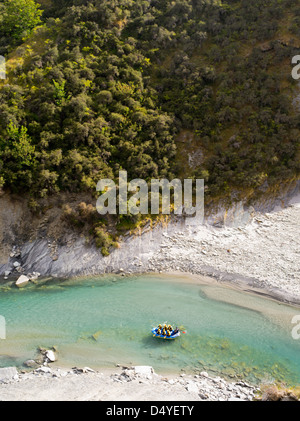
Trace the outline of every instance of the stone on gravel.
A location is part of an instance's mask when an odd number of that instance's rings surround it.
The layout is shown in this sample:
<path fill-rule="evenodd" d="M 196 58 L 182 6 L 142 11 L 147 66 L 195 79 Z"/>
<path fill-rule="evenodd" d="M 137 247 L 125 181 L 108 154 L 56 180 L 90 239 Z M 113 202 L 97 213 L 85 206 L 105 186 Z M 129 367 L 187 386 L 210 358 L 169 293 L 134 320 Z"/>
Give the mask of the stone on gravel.
<path fill-rule="evenodd" d="M 83 373 L 89 373 L 87 372 L 95 373 L 95 371 L 89 367 L 84 367 L 83 369 Z"/>
<path fill-rule="evenodd" d="M 186 390 L 190 393 L 196 393 L 198 394 L 199 392 L 197 384 L 193 382 L 189 382 L 186 387 Z"/>
<path fill-rule="evenodd" d="M 39 372 L 46 373 L 51 373 L 52 371 L 49 367 L 43 366 L 38 368 L 35 370 L 35 371 L 39 373 Z"/>
<path fill-rule="evenodd" d="M 154 372 L 153 368 L 150 366 L 137 366 L 133 367 L 133 368 L 136 375 L 148 376 L 149 375 L 151 376 Z"/>

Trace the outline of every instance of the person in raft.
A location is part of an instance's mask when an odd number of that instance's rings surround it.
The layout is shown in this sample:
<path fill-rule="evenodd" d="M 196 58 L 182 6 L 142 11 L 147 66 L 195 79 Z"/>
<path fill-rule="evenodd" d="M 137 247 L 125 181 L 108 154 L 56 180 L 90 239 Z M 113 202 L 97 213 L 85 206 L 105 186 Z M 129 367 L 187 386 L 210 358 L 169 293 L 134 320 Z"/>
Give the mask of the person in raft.
<path fill-rule="evenodd" d="M 172 326 L 170 325 L 167 326 L 165 323 L 162 333 L 163 336 L 167 336 L 170 337 L 173 330 Z"/>
<path fill-rule="evenodd" d="M 172 333 L 174 334 L 178 332 L 178 328 L 176 327 L 177 328 L 173 332 L 173 327 L 170 325 L 167 326 L 165 323 L 163 329 L 161 324 L 159 324 L 157 330 L 156 328 L 156 333 L 159 335 L 168 336 L 168 337 L 172 336 Z"/>

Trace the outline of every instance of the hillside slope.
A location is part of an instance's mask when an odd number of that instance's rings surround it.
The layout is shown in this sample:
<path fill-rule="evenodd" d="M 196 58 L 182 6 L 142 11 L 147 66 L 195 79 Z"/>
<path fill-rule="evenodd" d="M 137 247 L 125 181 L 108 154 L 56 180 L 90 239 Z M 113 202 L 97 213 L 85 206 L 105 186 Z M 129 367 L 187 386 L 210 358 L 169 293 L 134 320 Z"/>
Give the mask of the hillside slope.
<path fill-rule="evenodd" d="M 40 199 L 65 191 L 95 194 L 96 183 L 102 178 L 117 178 L 119 169 L 126 169 L 130 178 L 193 177 L 206 179 L 206 203 L 224 198 L 230 200 L 258 196 L 267 190 L 299 177 L 300 162 L 299 158 L 300 116 L 292 104 L 298 86 L 291 76 L 291 58 L 300 51 L 300 7 L 295 0 L 220 1 L 202 0 L 113 0 L 76 0 L 42 1 L 40 7 L 32 0 L 0 1 L 0 51 L 7 59 L 7 79 L 0 82 L 0 184 L 6 191 L 28 196 L 31 210 L 40 211 Z M 90 218 L 91 234 L 98 237 L 100 246 L 111 245 L 116 238 L 102 239 L 102 227 L 109 222 L 95 220 L 89 212 L 66 209 L 74 226 L 81 227 L 83 214 Z M 116 216 L 115 224 L 137 224 L 137 218 L 122 219 Z"/>

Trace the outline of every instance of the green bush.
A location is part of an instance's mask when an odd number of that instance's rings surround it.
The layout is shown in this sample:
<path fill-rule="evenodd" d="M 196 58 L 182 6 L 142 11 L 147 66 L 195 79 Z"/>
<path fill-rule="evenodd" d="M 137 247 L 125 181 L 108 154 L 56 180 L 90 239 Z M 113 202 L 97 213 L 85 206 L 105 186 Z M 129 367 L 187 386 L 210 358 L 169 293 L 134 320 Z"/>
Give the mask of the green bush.
<path fill-rule="evenodd" d="M 23 37 L 27 36 L 33 28 L 40 24 L 41 24 L 41 19 L 42 11 L 39 4 L 32 0 L 4 0 L 2 7 L 2 18 L 0 22 L 0 33 L 7 37 L 11 37 L 16 40 L 19 40 Z"/>

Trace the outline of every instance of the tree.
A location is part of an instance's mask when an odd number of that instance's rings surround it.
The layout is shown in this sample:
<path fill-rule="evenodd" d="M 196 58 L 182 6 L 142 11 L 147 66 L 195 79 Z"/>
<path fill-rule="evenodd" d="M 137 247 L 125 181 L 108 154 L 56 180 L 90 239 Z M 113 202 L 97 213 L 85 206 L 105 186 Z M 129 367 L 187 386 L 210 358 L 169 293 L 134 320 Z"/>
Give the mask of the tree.
<path fill-rule="evenodd" d="M 1 170 L 0 187 L 4 181 L 6 186 L 12 187 L 14 191 L 24 188 L 28 188 L 32 184 L 34 168 L 36 163 L 35 154 L 35 147 L 31 144 L 31 139 L 27 133 L 27 128 L 24 126 L 19 127 L 10 122 L 6 131 L 8 135 L 4 138 L 0 138 L 0 166 Z"/>
<path fill-rule="evenodd" d="M 34 157 L 35 147 L 31 144 L 31 140 L 27 133 L 27 128 L 22 125 L 20 129 L 12 123 L 10 123 L 7 128 L 7 132 L 9 137 L 8 144 L 10 148 L 10 152 L 12 157 L 15 161 L 19 170 L 25 166 L 30 167 L 34 161 Z"/>
<path fill-rule="evenodd" d="M 3 15 L 2 22 L 0 28 L 0 34 L 2 33 L 7 36 L 10 36 L 18 40 L 29 33 L 32 29 L 41 23 L 41 16 L 43 12 L 39 9 L 40 5 L 36 3 L 32 0 L 5 0 L 4 5 Z"/>

